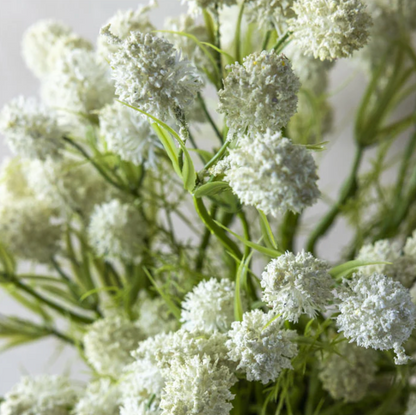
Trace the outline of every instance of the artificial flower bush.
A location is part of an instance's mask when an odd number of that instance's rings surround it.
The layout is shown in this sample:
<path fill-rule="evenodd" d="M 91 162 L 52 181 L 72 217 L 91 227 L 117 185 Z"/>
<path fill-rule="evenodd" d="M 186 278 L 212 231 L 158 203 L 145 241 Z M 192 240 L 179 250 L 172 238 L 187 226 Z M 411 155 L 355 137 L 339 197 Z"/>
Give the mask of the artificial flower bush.
<path fill-rule="evenodd" d="M 6 315 L 0 318 L 0 334 L 8 348 L 51 336 L 76 348 L 90 370 L 90 382 L 83 387 L 66 376 L 26 376 L 0 400 L 0 415 L 246 415 L 416 414 L 416 334 L 416 231 L 415 113 L 398 117 L 397 107 L 415 96 L 416 55 L 411 38 L 416 26 L 416 1 L 406 0 L 182 0 L 190 8 L 187 15 L 169 18 L 161 31 L 149 20 L 156 2 L 118 13 L 102 26 L 96 48 L 61 22 L 50 20 L 35 23 L 24 35 L 22 47 L 25 63 L 41 83 L 40 97 L 16 97 L 0 111 L 0 131 L 14 156 L 2 163 L 0 173 L 0 286 L 33 314 L 33 319 Z M 313 221 L 304 212 L 327 195 L 319 186 L 319 151 L 331 152 L 325 138 L 333 125 L 328 76 L 336 61 L 342 58 L 366 74 L 368 82 L 355 117 L 354 134 L 356 152 L 350 174 L 340 186 L 338 198 Z M 352 236 L 336 259 L 317 252 L 317 246 L 341 216 L 349 221 Z M 396 167 L 396 182 L 393 186 L 384 180 L 384 170 Z M 374 158 L 368 171 L 361 168 L 370 147 Z M 401 139 L 404 148 L 393 145 Z"/>

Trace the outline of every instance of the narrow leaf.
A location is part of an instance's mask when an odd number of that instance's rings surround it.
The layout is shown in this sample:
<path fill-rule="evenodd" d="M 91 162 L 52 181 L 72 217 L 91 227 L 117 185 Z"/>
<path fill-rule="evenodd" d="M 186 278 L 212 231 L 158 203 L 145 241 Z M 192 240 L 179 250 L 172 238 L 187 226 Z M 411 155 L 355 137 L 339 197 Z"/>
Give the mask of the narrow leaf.
<path fill-rule="evenodd" d="M 224 191 L 224 190 L 229 189 L 229 187 L 228 183 L 219 181 L 217 182 L 213 182 L 207 183 L 197 188 L 196 189 L 193 194 L 196 197 L 209 196 L 213 196 Z"/>
<path fill-rule="evenodd" d="M 364 266 L 375 265 L 392 265 L 388 262 L 371 262 L 360 260 L 353 260 L 337 266 L 332 268 L 329 273 L 332 277 L 338 280 L 344 277 L 359 268 Z"/>
<path fill-rule="evenodd" d="M 277 245 L 275 240 L 269 223 L 266 215 L 260 210 L 258 210 L 259 215 L 262 234 L 265 244 L 270 248 L 277 250 Z"/>
<path fill-rule="evenodd" d="M 182 178 L 182 173 L 179 166 L 178 161 L 178 153 L 175 145 L 171 137 L 167 134 L 165 132 L 158 124 L 152 122 L 152 127 L 158 136 L 162 144 L 166 151 L 168 156 L 172 163 L 174 169 L 177 174 Z"/>

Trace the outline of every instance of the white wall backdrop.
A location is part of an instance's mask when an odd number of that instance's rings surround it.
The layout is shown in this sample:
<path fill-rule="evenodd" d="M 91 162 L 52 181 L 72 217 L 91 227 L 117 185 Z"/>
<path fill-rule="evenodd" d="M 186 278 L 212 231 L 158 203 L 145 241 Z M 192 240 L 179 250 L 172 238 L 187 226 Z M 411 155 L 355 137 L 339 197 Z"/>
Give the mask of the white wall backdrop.
<path fill-rule="evenodd" d="M 29 95 L 37 94 L 38 88 L 37 81 L 25 66 L 20 54 L 20 44 L 23 32 L 30 25 L 40 19 L 53 18 L 62 20 L 73 27 L 75 31 L 91 40 L 95 40 L 101 25 L 119 9 L 135 8 L 140 2 L 132 0 L 0 0 L 0 107 L 18 94 Z M 322 192 L 335 197 L 334 191 L 347 174 L 352 159 L 353 145 L 351 121 L 363 90 L 364 80 L 358 75 L 346 88 L 330 99 L 336 109 L 333 135 L 329 136 L 330 143 L 328 151 L 321 155 L 320 175 L 322 179 L 320 185 Z M 61 373 L 67 369 L 75 379 L 83 379 L 86 375 L 86 368 L 75 358 L 75 353 L 67 348 L 60 350 L 55 340 L 46 340 L 27 346 L 20 347 L 0 354 L 0 397 L 16 383 L 22 374 Z M 339 252 L 341 243 L 349 236 L 343 223 L 338 223 L 331 235 L 331 241 L 322 242 L 319 250 L 323 257 L 330 259 Z M 178 0 L 158 0 L 161 7 L 152 13 L 154 22 L 160 29 L 166 16 L 179 14 L 185 10 Z M 335 88 L 353 75 L 353 68 L 344 62 L 339 62 L 331 76 L 331 88 Z M 22 314 L 22 311 L 0 290 L 0 314 Z M 324 202 L 320 202 L 311 212 L 309 223 L 313 225 L 317 214 L 322 214 L 326 207 Z M 8 150 L 0 140 L 0 161 L 8 155 Z"/>

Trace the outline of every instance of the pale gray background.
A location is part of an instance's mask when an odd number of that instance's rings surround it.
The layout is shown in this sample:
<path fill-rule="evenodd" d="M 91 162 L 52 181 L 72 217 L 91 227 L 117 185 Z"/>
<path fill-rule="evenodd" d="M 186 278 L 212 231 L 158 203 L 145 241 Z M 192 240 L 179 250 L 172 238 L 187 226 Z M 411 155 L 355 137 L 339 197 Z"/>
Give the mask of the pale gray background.
<path fill-rule="evenodd" d="M 27 96 L 37 94 L 38 82 L 25 66 L 20 54 L 20 43 L 24 30 L 39 19 L 50 18 L 61 19 L 73 27 L 75 31 L 91 40 L 95 40 L 101 25 L 119 9 L 135 8 L 140 2 L 129 0 L 0 0 L 0 107 L 17 95 L 22 94 Z M 320 185 L 322 191 L 333 196 L 341 181 L 346 175 L 351 162 L 353 149 L 351 121 L 363 90 L 364 82 L 362 76 L 358 74 L 347 88 L 331 99 L 336 109 L 336 117 L 334 133 L 328 138 L 331 142 L 330 150 L 321 156 L 320 175 L 322 179 Z M 0 396 L 4 394 L 11 386 L 17 382 L 21 374 L 58 373 L 68 370 L 75 379 L 85 379 L 85 368 L 76 358 L 74 353 L 66 348 L 62 351 L 57 350 L 57 343 L 53 340 L 46 340 L 27 346 L 22 347 L 0 354 Z M 332 259 L 339 252 L 340 244 L 348 238 L 345 227 L 342 223 L 337 225 L 331 235 L 331 242 L 327 241 L 320 245 L 320 252 L 325 258 Z M 152 15 L 155 24 L 161 29 L 165 16 L 180 14 L 184 9 L 177 0 L 159 0 L 160 7 Z M 344 62 L 339 62 L 331 76 L 331 88 L 341 84 L 353 74 L 354 69 Z M 22 315 L 22 311 L 0 291 L 0 313 Z M 309 223 L 313 227 L 315 213 L 322 213 L 325 206 L 322 201 L 311 211 Z M 8 153 L 8 149 L 0 141 L 0 162 Z"/>

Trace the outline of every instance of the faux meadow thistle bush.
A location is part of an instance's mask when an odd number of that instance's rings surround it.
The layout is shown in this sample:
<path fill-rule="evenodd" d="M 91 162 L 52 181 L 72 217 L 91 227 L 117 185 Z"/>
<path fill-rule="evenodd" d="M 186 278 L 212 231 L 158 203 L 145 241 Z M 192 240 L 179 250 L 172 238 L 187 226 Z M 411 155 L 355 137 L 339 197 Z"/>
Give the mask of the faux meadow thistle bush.
<path fill-rule="evenodd" d="M 142 4 L 137 10 L 121 10 L 102 25 L 95 47 L 62 22 L 44 20 L 27 29 L 22 42 L 23 59 L 40 82 L 40 97 L 16 97 L 0 111 L 0 131 L 13 154 L 0 167 L 0 288 L 30 312 L 34 317 L 0 316 L 0 333 L 5 349 L 51 336 L 77 350 L 90 371 L 90 382 L 84 386 L 63 375 L 26 376 L 0 399 L 0 415 L 416 415 L 416 167 L 416 114 L 405 105 L 415 98 L 416 53 L 411 40 L 416 28 L 416 1 L 406 0 L 182 0 L 189 14 L 169 17 L 164 28 L 157 29 L 150 20 L 157 3 Z M 328 133 L 338 129 L 329 97 L 351 84 L 329 85 L 329 74 L 337 61 L 362 74 L 366 81 L 352 129 L 355 151 L 348 177 L 338 179 L 339 195 L 332 201 L 319 183 L 320 153 L 331 153 L 331 142 L 325 140 Z M 317 247 L 341 217 L 350 225 L 339 257 L 332 257 Z M 319 201 L 323 206 L 313 218 L 307 211 Z M 386 181 L 385 170 L 392 169 L 395 182 Z"/>

